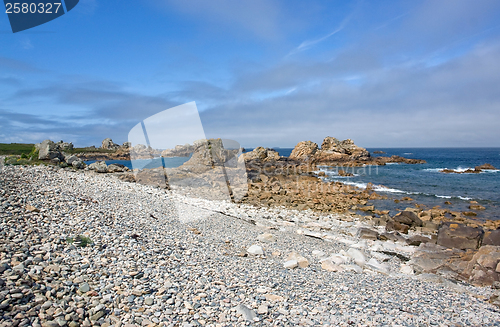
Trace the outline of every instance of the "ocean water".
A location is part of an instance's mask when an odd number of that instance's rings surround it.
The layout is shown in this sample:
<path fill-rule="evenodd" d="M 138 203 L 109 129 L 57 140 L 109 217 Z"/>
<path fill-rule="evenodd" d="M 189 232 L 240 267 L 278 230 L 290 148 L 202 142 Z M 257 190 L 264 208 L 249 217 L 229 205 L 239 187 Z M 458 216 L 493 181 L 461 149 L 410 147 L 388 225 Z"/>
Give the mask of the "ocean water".
<path fill-rule="evenodd" d="M 399 155 L 407 158 L 424 159 L 428 163 L 415 165 L 401 164 L 389 164 L 385 166 L 371 167 L 359 167 L 343 169 L 355 174 L 354 178 L 338 176 L 337 171 L 343 167 L 323 167 L 319 169 L 326 172 L 328 181 L 337 181 L 363 188 L 369 183 L 373 184 L 376 191 L 387 196 L 388 200 L 375 200 L 371 202 L 379 209 L 391 210 L 391 214 L 396 214 L 397 210 L 413 206 L 417 203 L 422 204 L 429 208 L 436 206 L 456 211 L 470 211 L 469 207 L 471 199 L 484 206 L 486 210 L 477 212 L 477 219 L 500 219 L 500 170 L 488 171 L 478 174 L 446 174 L 438 171 L 445 168 L 460 171 L 487 163 L 500 169 L 500 148 L 368 148 L 373 156 L 384 156 Z M 133 166 L 141 168 L 154 168 L 162 166 L 162 159 L 158 158 L 150 162 L 146 160 L 135 160 Z M 180 166 L 190 158 L 184 157 L 163 158 L 164 167 L 172 168 Z M 132 169 L 132 162 L 123 160 L 107 160 L 106 164 L 119 163 Z M 293 149 L 289 148 L 274 148 L 282 156 L 289 156 Z M 395 199 L 401 199 L 409 196 L 415 201 L 395 203 Z M 373 154 L 374 151 L 384 151 L 386 154 Z M 451 201 L 451 205 L 444 204 L 445 201 Z M 89 160 L 87 164 L 94 162 Z"/>
<path fill-rule="evenodd" d="M 365 188 L 368 182 L 374 184 L 374 189 L 381 194 L 387 195 L 390 199 L 371 201 L 381 208 L 390 209 L 392 214 L 396 213 L 398 209 L 414 206 L 415 203 L 422 204 L 429 208 L 436 206 L 457 211 L 471 211 L 468 207 L 472 199 L 484 206 L 487 210 L 477 212 L 477 219 L 500 219 L 500 170 L 486 171 L 479 174 L 447 174 L 439 171 L 446 168 L 461 171 L 487 163 L 492 164 L 495 168 L 500 168 L 500 148 L 376 148 L 372 148 L 368 151 L 383 151 L 387 154 L 371 154 L 375 156 L 386 156 L 397 155 L 409 158 L 424 159 L 428 163 L 415 165 L 401 164 L 389 164 L 385 166 L 353 168 L 348 169 L 349 172 L 354 173 L 355 177 L 342 177 L 335 174 L 339 167 L 324 167 L 320 168 L 328 174 L 327 179 Z M 416 201 L 395 203 L 393 199 L 400 199 L 404 197 L 410 197 Z M 445 201 L 451 201 L 451 205 L 444 204 Z"/>

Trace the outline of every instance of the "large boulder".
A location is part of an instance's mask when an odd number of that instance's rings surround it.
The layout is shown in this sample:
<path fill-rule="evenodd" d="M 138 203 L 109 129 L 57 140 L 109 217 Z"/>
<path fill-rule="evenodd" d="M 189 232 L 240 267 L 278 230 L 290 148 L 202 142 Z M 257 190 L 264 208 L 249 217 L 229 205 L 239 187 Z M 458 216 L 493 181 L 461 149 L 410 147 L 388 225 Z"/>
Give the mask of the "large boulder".
<path fill-rule="evenodd" d="M 116 150 L 121 147 L 119 145 L 114 143 L 111 138 L 107 138 L 102 141 L 102 145 L 101 148 L 104 149 L 112 150 Z"/>
<path fill-rule="evenodd" d="M 482 244 L 485 245 L 489 245 L 500 246 L 500 229 L 496 229 L 498 230 L 490 230 L 485 232 Z"/>
<path fill-rule="evenodd" d="M 441 225 L 438 232 L 437 244 L 441 245 L 448 248 L 469 249 L 477 249 L 481 245 L 484 233 L 483 228 L 476 228 L 463 225 L 464 224 L 446 222 Z"/>
<path fill-rule="evenodd" d="M 108 172 L 113 173 L 118 172 L 122 172 L 129 171 L 129 168 L 121 164 L 111 164 L 107 166 Z"/>
<path fill-rule="evenodd" d="M 290 156 L 291 159 L 309 161 L 309 160 L 313 160 L 315 155 L 318 150 L 318 145 L 315 143 L 311 141 L 302 141 L 297 144 L 293 150 Z"/>
<path fill-rule="evenodd" d="M 464 275 L 469 276 L 469 282 L 475 285 L 481 286 L 490 285 L 500 280 L 500 271 L 496 271 L 500 261 L 500 247 L 489 245 L 481 247 L 474 255 L 472 259 L 468 262 L 467 267 L 464 272 Z"/>
<path fill-rule="evenodd" d="M 415 212 L 405 210 L 397 214 L 393 219 L 397 222 L 408 225 L 410 227 L 422 227 L 423 223 L 421 219 L 420 219 Z"/>
<path fill-rule="evenodd" d="M 60 150 L 59 146 L 52 141 L 50 140 L 45 140 L 40 144 L 39 149 L 39 160 L 56 160 L 63 161 L 64 157 Z"/>
<path fill-rule="evenodd" d="M 87 166 L 86 165 L 82 160 L 75 160 L 77 161 L 73 161 L 73 163 L 71 165 L 75 168 L 79 169 L 83 169 Z"/>
<path fill-rule="evenodd" d="M 103 161 L 96 161 L 88 166 L 89 169 L 94 170 L 99 173 L 107 173 L 108 171 L 108 169 L 106 163 Z"/>
<path fill-rule="evenodd" d="M 71 155 L 67 157 L 66 156 L 65 160 L 67 164 L 72 166 L 75 168 L 80 169 L 84 169 L 86 165 L 80 158 L 75 155 Z"/>

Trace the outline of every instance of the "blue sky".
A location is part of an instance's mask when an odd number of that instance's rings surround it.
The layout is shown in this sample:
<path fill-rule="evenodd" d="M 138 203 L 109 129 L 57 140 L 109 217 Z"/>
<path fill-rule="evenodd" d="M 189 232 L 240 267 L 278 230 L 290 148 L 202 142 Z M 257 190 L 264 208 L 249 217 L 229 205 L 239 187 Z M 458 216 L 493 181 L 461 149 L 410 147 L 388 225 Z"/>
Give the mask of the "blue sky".
<path fill-rule="evenodd" d="M 58 19 L 26 31 L 12 34 L 6 13 L 0 16 L 0 142 L 39 142 L 46 138 L 69 141 L 79 146 L 98 144 L 108 136 L 118 143 L 125 142 L 130 129 L 140 121 L 158 112 L 180 104 L 196 101 L 207 137 L 232 138 L 247 147 L 264 146 L 292 147 L 301 140 L 320 142 L 326 136 L 350 138 L 363 147 L 500 146 L 500 1 L 475 1 L 262 1 L 202 0 L 184 1 L 156 0 L 131 1 L 101 0 L 81 0 L 75 9 Z"/>

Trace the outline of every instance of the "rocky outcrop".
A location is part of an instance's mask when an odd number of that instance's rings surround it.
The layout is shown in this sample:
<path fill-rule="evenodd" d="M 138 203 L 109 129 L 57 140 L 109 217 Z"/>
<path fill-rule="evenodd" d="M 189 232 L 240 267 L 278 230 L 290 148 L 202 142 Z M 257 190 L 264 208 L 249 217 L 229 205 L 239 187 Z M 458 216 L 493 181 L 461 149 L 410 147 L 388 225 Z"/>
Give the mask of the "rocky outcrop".
<path fill-rule="evenodd" d="M 239 150 L 228 150 L 224 148 L 222 139 L 218 138 L 217 139 L 199 140 L 194 142 L 193 146 L 194 150 L 190 159 L 180 167 L 193 171 L 201 172 L 218 166 L 222 166 L 230 159 L 237 155 Z"/>
<path fill-rule="evenodd" d="M 62 141 L 58 141 L 60 142 L 54 143 L 57 145 L 61 151 L 70 151 L 74 149 L 74 147 L 72 143 L 65 142 L 61 140 Z"/>
<path fill-rule="evenodd" d="M 485 164 L 478 166 L 475 167 L 475 170 L 497 170 L 497 168 L 496 168 L 492 165 L 488 163 L 485 163 Z"/>
<path fill-rule="evenodd" d="M 173 149 L 167 149 L 161 152 L 161 156 L 164 157 L 186 157 L 190 156 L 193 152 L 195 147 L 189 144 L 184 144 L 186 145 L 178 145 Z"/>
<path fill-rule="evenodd" d="M 304 161 L 313 161 L 317 152 L 318 152 L 318 145 L 315 143 L 311 141 L 302 141 L 297 144 L 293 150 L 290 156 L 290 159 Z"/>
<path fill-rule="evenodd" d="M 320 162 L 325 161 L 338 160 L 338 158 L 342 160 L 368 160 L 370 157 L 370 153 L 365 149 L 354 144 L 354 142 L 350 139 L 348 139 L 341 141 L 333 137 L 326 137 L 323 141 L 320 151 L 316 155 L 316 161 Z"/>
<path fill-rule="evenodd" d="M 441 245 L 448 248 L 467 249 L 476 249 L 480 247 L 483 238 L 484 232 L 482 228 L 476 228 L 457 223 L 445 222 L 440 227 L 438 233 L 437 244 Z"/>
<path fill-rule="evenodd" d="M 266 161 L 279 160 L 280 158 L 279 153 L 273 149 L 260 147 L 257 147 L 252 151 L 245 153 L 244 154 L 244 159 L 247 160 L 257 160 Z"/>
<path fill-rule="evenodd" d="M 490 164 L 486 163 L 485 164 L 478 166 L 477 165 L 474 169 L 470 168 L 466 170 L 443 169 L 439 171 L 445 173 L 450 174 L 478 174 L 484 171 L 485 170 L 497 170 L 495 167 Z"/>
<path fill-rule="evenodd" d="M 290 156 L 290 159 L 306 162 L 319 165 L 345 165 L 352 166 L 375 165 L 384 165 L 387 163 L 403 163 L 412 164 L 425 163 L 425 160 L 413 159 L 409 159 L 398 156 L 384 157 L 371 157 L 369 152 L 364 148 L 358 146 L 350 139 L 340 141 L 333 137 L 326 137 L 323 141 L 320 150 L 315 142 L 307 141 L 299 142 L 293 150 Z"/>
<path fill-rule="evenodd" d="M 102 145 L 101 147 L 102 149 L 111 150 L 116 150 L 120 148 L 120 145 L 117 144 L 113 142 L 111 138 L 107 138 L 102 141 Z"/>
<path fill-rule="evenodd" d="M 50 140 L 44 140 L 39 146 L 39 154 L 38 159 L 41 160 L 51 160 L 59 162 L 64 160 L 64 157 L 58 144 L 57 144 Z"/>
<path fill-rule="evenodd" d="M 127 153 L 129 153 L 131 159 L 149 159 L 153 158 L 158 157 L 161 155 L 161 151 L 142 144 L 138 144 L 127 150 Z M 118 151 L 117 152 L 125 151 L 125 149 L 122 149 Z"/>

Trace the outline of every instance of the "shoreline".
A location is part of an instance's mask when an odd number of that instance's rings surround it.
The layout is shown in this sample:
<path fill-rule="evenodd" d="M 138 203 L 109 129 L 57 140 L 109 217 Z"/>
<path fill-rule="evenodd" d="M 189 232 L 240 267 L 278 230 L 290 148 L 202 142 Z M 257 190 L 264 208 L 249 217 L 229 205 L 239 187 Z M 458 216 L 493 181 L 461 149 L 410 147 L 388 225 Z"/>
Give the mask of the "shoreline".
<path fill-rule="evenodd" d="M 9 167 L 2 170 L 2 198 L 15 206 L 2 207 L 3 228 L 7 233 L 18 232 L 2 244 L 2 264 L 9 258 L 10 271 L 21 277 L 15 279 L 5 278 L 8 289 L 13 289 L 20 280 L 31 280 L 31 286 L 20 282 L 23 297 L 10 298 L 2 319 L 6 322 L 15 320 L 18 312 L 35 312 L 40 325 L 43 318 L 61 319 L 94 325 L 142 324 L 149 322 L 158 325 L 178 325 L 184 322 L 213 326 L 225 326 L 243 322 L 270 325 L 285 323 L 298 324 L 346 325 L 351 321 L 373 325 L 401 324 L 436 321 L 440 323 L 458 322 L 462 317 L 475 324 L 492 325 L 500 319 L 500 310 L 486 302 L 494 292 L 491 288 L 470 286 L 452 281 L 447 277 L 424 273 L 411 276 L 407 263 L 399 258 L 415 258 L 418 247 L 397 242 L 374 240 L 364 236 L 364 228 L 377 229 L 360 220 L 344 221 L 342 214 L 327 214 L 278 208 L 257 208 L 247 205 L 191 198 L 181 194 L 189 189 L 164 190 L 144 185 L 119 181 L 114 174 L 101 174 L 48 167 Z M 64 241 L 81 233 L 95 242 L 92 246 L 81 248 Z M 308 266 L 289 269 L 284 266 L 293 251 L 298 265 L 306 258 Z M 33 257 L 14 256 L 16 250 L 25 243 Z M 35 300 L 31 309 L 15 304 L 30 295 Z M 263 247 L 263 255 L 249 253 L 252 244 Z M 65 315 L 55 314 L 64 302 L 70 313 Z M 13 219 L 24 225 L 21 229 L 7 222 Z M 409 294 L 400 291 L 402 286 L 418 291 Z M 0 277 L 12 276 L 7 268 Z M 401 306 L 409 309 L 412 313 L 400 310 Z M 469 310 L 464 318 L 463 309 Z"/>

